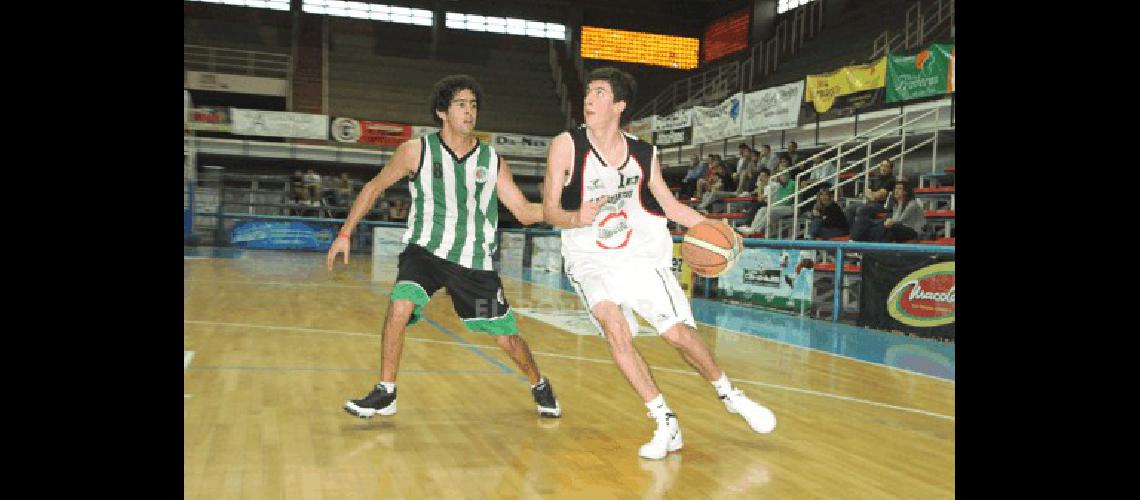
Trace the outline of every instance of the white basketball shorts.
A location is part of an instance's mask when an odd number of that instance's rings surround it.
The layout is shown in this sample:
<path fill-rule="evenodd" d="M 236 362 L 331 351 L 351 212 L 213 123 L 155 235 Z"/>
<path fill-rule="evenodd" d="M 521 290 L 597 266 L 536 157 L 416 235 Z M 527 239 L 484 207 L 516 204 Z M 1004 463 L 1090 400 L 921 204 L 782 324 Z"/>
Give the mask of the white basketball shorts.
<path fill-rule="evenodd" d="M 601 336 L 605 333 L 593 313 L 593 307 L 604 301 L 612 302 L 620 307 L 629 326 L 631 336 L 638 331 L 638 323 L 633 314 L 635 312 L 647 321 L 660 334 L 681 322 L 696 328 L 690 305 L 671 268 L 656 268 L 648 264 L 641 265 L 628 261 L 615 265 L 600 265 L 595 262 L 582 262 L 567 263 L 566 272 L 579 297 L 590 312 L 590 318 Z"/>

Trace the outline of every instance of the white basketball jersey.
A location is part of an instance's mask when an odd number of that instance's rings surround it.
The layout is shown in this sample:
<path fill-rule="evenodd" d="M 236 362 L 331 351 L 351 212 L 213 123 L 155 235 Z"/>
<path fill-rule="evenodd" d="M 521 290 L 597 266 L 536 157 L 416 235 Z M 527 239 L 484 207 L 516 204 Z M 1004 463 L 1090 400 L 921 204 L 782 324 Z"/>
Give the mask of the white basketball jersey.
<path fill-rule="evenodd" d="M 628 154 L 623 163 L 615 167 L 607 166 L 586 137 L 585 127 L 568 132 L 574 140 L 574 166 L 563 190 L 562 205 L 564 210 L 578 210 L 583 202 L 604 196 L 607 200 L 590 226 L 561 230 L 562 252 L 568 268 L 576 262 L 588 259 L 605 265 L 620 266 L 633 261 L 655 267 L 671 267 L 673 252 L 672 238 L 667 228 L 667 220 L 659 204 L 648 188 L 653 159 L 656 155 L 656 147 L 625 133 Z"/>

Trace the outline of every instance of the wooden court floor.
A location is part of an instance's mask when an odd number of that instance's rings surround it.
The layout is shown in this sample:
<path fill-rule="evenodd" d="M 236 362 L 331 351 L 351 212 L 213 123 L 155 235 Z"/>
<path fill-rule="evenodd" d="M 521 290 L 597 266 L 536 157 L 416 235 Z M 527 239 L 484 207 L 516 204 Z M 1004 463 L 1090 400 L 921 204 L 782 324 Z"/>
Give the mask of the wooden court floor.
<path fill-rule="evenodd" d="M 699 324 L 699 330 L 734 383 L 775 412 L 779 423 L 772 434 L 755 435 L 739 416 L 727 413 L 712 389 L 659 337 L 642 335 L 634 339 L 683 428 L 685 448 L 661 461 L 639 459 L 637 448 L 650 438 L 655 424 L 611 360 L 605 342 L 600 337 L 576 335 L 522 315 L 518 322 L 541 370 L 551 381 L 564 411 L 560 420 L 538 418 L 525 379 L 488 337 L 464 330 L 443 290 L 425 308 L 428 320 L 409 328 L 398 379 L 399 413 L 361 421 L 340 409 L 346 399 L 362 397 L 379 378 L 380 331 L 392 275 L 372 280 L 369 256 L 359 255 L 330 274 L 318 253 L 246 252 L 241 259 L 187 258 L 184 263 L 184 497 L 189 499 L 568 498 L 948 498 L 955 494 L 955 383 Z M 506 295 L 513 307 L 581 309 L 575 295 L 503 277 Z"/>

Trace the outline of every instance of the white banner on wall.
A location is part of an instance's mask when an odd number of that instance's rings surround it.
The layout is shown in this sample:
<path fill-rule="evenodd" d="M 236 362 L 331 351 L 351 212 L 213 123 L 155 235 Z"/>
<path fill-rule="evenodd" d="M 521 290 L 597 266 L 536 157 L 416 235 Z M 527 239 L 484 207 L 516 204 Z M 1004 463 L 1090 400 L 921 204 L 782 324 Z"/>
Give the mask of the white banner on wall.
<path fill-rule="evenodd" d="M 693 131 L 692 138 L 692 144 L 701 144 L 741 135 L 741 113 L 743 101 L 743 93 L 736 93 L 715 107 L 693 107 L 692 112 Z"/>
<path fill-rule="evenodd" d="M 317 115 L 300 113 L 254 110 L 232 108 L 233 133 L 239 135 L 283 137 L 314 139 L 328 139 L 329 133 L 329 117 L 325 115 Z"/>
<path fill-rule="evenodd" d="M 283 79 L 268 78 L 194 71 L 186 71 L 184 77 L 184 83 L 187 89 L 229 92 L 277 96 L 288 96 L 288 82 Z"/>
<path fill-rule="evenodd" d="M 656 118 L 653 124 L 653 131 L 658 132 L 670 130 L 686 128 L 692 125 L 692 108 L 682 109 L 669 115 L 661 116 L 654 115 Z"/>
<path fill-rule="evenodd" d="M 804 90 L 804 80 L 789 84 L 765 89 L 747 94 L 744 100 L 742 135 L 752 135 L 777 130 L 783 130 L 797 127 Z"/>
<path fill-rule="evenodd" d="M 517 134 L 493 133 L 493 141 L 492 145 L 499 154 L 514 156 L 539 157 L 546 157 L 551 138 L 547 137 Z"/>

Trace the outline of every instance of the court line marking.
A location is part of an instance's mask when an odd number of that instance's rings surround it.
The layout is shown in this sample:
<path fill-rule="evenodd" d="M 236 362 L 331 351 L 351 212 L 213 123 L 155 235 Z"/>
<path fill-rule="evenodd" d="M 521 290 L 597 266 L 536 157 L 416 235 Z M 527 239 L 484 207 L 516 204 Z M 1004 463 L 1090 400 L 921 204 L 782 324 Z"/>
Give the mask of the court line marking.
<path fill-rule="evenodd" d="M 184 351 L 184 376 L 194 355 L 194 351 Z M 192 398 L 192 394 L 184 394 L 184 399 Z"/>
<path fill-rule="evenodd" d="M 221 365 L 202 365 L 195 366 L 195 370 L 232 370 L 255 371 L 322 371 L 345 372 L 377 372 L 378 368 L 350 368 L 328 367 L 289 367 L 233 365 L 229 366 Z M 477 370 L 401 370 L 399 374 L 469 374 L 492 375 L 501 375 L 505 373 L 499 371 Z"/>
<path fill-rule="evenodd" d="M 277 286 L 288 287 L 345 288 L 368 288 L 367 286 L 361 285 L 337 284 L 311 283 L 270 282 L 262 282 L 231 280 L 212 280 L 184 279 L 184 282 L 191 283 L 207 283 L 230 284 L 253 286 Z"/>
<path fill-rule="evenodd" d="M 184 256 L 184 260 L 197 260 L 208 259 L 212 259 L 215 257 L 201 256 Z"/>
<path fill-rule="evenodd" d="M 739 379 L 729 379 L 734 382 L 760 386 L 817 396 L 832 398 L 925 415 L 946 420 L 956 421 L 955 417 L 926 411 L 914 408 L 905 407 L 818 391 L 763 382 Z M 184 323 L 239 327 L 297 331 L 312 333 L 327 333 L 354 336 L 378 337 L 381 335 L 335 330 L 327 330 L 280 326 L 214 322 L 195 320 L 184 320 Z M 613 359 L 594 358 L 536 351 L 532 351 L 532 355 L 537 355 L 574 360 L 613 364 Z M 409 341 L 447 344 L 471 348 L 497 348 L 497 346 L 434 340 L 411 337 L 404 337 Z M 693 370 L 684 370 L 664 367 L 650 366 L 654 370 L 698 376 Z"/>
<path fill-rule="evenodd" d="M 753 338 L 795 348 L 824 354 L 857 362 L 890 369 L 910 375 L 914 375 L 949 383 L 955 385 L 955 380 L 919 372 L 871 361 L 861 359 L 829 351 L 769 338 L 759 335 L 739 331 L 700 321 L 696 321 L 699 325 L 703 325 L 741 336 Z M 502 275 L 502 277 L 507 278 L 523 283 L 527 283 L 563 293 L 576 296 L 574 293 L 558 288 L 535 282 L 530 282 L 510 276 Z"/>

